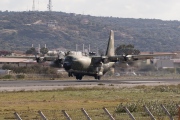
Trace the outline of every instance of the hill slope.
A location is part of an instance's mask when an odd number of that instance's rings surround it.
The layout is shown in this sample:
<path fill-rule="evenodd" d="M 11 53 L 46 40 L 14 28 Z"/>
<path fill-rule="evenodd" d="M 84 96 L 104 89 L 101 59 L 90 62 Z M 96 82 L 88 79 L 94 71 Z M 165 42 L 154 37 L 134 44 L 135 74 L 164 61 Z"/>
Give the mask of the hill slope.
<path fill-rule="evenodd" d="M 60 12 L 4 12 L 0 12 L 0 50 L 24 50 L 30 48 L 33 43 L 37 48 L 38 44 L 44 45 L 45 43 L 50 48 L 65 48 L 71 50 L 75 50 L 76 47 L 75 44 L 80 44 L 79 49 L 82 49 L 81 45 L 84 44 L 86 48 L 90 43 L 92 49 L 96 49 L 96 45 L 97 46 L 104 51 L 105 46 L 106 47 L 109 35 L 109 30 L 115 30 L 115 43 L 117 47 L 120 44 L 134 44 L 136 48 L 142 51 L 174 51 L 179 50 L 180 46 L 180 21 L 165 21 L 153 19 L 139 19 L 104 17 L 96 17 L 84 15 L 69 14 Z"/>

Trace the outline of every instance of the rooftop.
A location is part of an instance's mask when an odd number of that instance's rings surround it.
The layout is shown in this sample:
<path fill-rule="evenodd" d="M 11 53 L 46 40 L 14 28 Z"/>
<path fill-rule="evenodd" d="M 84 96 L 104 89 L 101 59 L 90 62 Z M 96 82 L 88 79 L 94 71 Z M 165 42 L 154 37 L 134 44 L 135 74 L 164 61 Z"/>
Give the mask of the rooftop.
<path fill-rule="evenodd" d="M 0 62 L 2 63 L 3 62 L 7 63 L 10 62 L 16 62 L 14 63 L 19 62 L 33 62 L 33 60 L 32 59 L 28 59 L 16 58 L 0 58 Z"/>

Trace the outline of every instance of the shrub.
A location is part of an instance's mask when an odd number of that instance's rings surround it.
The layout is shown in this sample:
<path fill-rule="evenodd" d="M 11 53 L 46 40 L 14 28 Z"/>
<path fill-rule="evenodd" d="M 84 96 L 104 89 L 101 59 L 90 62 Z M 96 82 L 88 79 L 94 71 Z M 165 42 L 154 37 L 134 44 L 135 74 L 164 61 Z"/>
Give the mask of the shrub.
<path fill-rule="evenodd" d="M 145 102 L 144 100 L 138 100 L 140 101 L 129 103 L 122 103 L 117 106 L 115 110 L 116 113 L 124 113 L 126 112 L 124 108 L 125 107 L 127 107 L 128 108 L 130 112 L 143 112 L 144 110 L 143 106 L 145 105 L 152 113 L 153 115 L 158 116 L 164 116 L 165 114 L 161 106 L 161 104 L 163 104 L 169 112 L 170 114 L 174 116 L 178 114 L 177 109 L 177 104 L 179 104 L 179 102 L 171 101 L 162 102 L 158 101 L 151 101 L 147 102 L 149 101 Z M 145 116 L 147 116 L 146 112 L 144 115 Z"/>
<path fill-rule="evenodd" d="M 11 79 L 12 77 L 12 75 L 6 75 L 1 78 L 5 79 Z"/>
<path fill-rule="evenodd" d="M 19 79 L 24 79 L 25 77 L 25 75 L 16 75 L 16 78 Z"/>

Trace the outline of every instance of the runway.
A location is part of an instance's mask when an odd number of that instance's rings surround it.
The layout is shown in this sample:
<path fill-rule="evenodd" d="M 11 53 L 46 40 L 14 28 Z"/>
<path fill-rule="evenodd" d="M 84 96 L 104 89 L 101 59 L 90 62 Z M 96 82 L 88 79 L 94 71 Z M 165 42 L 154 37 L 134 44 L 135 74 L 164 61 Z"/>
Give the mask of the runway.
<path fill-rule="evenodd" d="M 140 85 L 154 86 L 155 85 L 175 85 L 180 84 L 180 79 L 144 79 L 140 80 L 83 80 L 79 81 L 75 80 L 23 80 L 5 81 L 0 81 L 0 91 L 18 91 L 41 90 L 49 90 L 58 89 L 62 89 L 66 87 L 92 87 L 96 86 L 105 87 L 111 86 L 116 87 L 132 87 Z"/>

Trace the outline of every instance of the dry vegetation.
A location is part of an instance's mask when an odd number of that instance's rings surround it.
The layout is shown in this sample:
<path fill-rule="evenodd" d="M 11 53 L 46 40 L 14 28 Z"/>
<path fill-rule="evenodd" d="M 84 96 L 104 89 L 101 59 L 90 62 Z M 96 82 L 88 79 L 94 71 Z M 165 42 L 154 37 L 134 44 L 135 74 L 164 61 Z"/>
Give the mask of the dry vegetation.
<path fill-rule="evenodd" d="M 158 119 L 165 117 L 162 119 L 166 119 L 164 113 L 160 112 L 158 107 L 160 104 L 164 104 L 170 110 L 172 115 L 177 116 L 177 109 L 175 108 L 176 104 L 180 104 L 179 97 L 180 99 L 180 85 L 160 86 L 139 86 L 132 88 L 113 88 L 113 86 L 109 85 L 109 88 L 98 87 L 90 88 L 75 88 L 71 87 L 62 89 L 64 90 L 48 91 L 32 91 L 24 92 L 26 91 L 12 92 L 0 92 L 0 119 L 14 119 L 13 112 L 19 112 L 23 119 L 39 119 L 39 115 L 37 113 L 38 110 L 42 110 L 46 116 L 50 119 L 58 119 L 63 118 L 63 113 L 62 115 L 61 110 L 66 110 L 70 114 L 72 118 L 77 119 L 84 119 L 82 114 L 80 110 L 81 108 L 85 108 L 92 117 L 92 118 L 100 120 L 100 119 L 104 120 L 109 118 L 103 114 L 103 110 L 102 112 L 102 107 L 107 107 L 110 112 L 118 119 L 123 116 L 118 114 L 124 114 L 121 108 L 122 106 L 126 106 L 136 115 L 140 117 L 138 112 L 142 111 L 142 107 L 145 103 L 149 107 L 154 106 L 153 113 L 158 113 L 160 114 L 155 114 Z M 147 115 L 141 114 L 142 117 L 148 117 Z M 122 115 L 127 119 L 128 115 Z"/>

